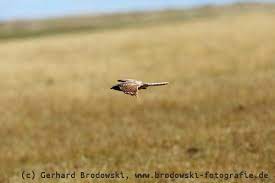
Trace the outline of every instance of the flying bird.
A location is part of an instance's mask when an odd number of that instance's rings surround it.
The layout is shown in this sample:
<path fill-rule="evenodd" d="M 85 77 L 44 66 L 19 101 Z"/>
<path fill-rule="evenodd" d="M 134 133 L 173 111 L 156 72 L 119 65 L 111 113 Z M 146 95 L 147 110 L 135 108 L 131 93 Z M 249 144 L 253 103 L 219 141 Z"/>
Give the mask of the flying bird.
<path fill-rule="evenodd" d="M 138 90 L 143 89 L 145 89 L 150 86 L 157 86 L 166 85 L 169 83 L 167 82 L 160 82 L 148 83 L 132 79 L 121 79 L 116 81 L 120 82 L 119 83 L 111 87 L 111 89 L 121 91 L 125 93 L 126 94 L 134 96 L 138 96 Z"/>

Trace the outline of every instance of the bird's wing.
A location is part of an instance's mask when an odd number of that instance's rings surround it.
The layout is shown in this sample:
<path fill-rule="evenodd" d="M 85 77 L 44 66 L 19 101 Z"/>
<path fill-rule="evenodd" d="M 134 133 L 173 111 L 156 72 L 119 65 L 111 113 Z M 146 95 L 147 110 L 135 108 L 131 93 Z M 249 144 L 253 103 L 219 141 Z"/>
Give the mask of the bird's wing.
<path fill-rule="evenodd" d="M 126 83 L 122 83 L 120 86 L 120 88 L 125 94 L 136 95 L 136 94 L 138 90 L 139 85 L 135 83 L 129 82 L 130 83 L 124 82 Z"/>
<path fill-rule="evenodd" d="M 121 82 L 132 82 L 137 80 L 131 79 L 120 79 L 116 81 Z"/>

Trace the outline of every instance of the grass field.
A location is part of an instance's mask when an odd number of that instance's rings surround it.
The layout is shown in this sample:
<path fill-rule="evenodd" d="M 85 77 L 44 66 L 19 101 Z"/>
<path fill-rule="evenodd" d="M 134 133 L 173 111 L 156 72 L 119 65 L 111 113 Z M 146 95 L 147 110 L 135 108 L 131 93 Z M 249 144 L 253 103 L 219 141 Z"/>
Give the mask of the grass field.
<path fill-rule="evenodd" d="M 129 176 L 128 182 L 172 182 L 172 179 L 136 179 L 133 173 L 158 171 L 165 172 L 207 171 L 214 172 L 236 172 L 245 171 L 255 173 L 264 171 L 269 173 L 269 178 L 252 180 L 242 179 L 237 180 L 209 179 L 188 179 L 184 182 L 273 182 L 275 174 L 275 80 L 275 13 L 251 11 L 234 15 L 188 21 L 167 22 L 154 25 L 93 32 L 74 33 L 5 41 L 0 42 L 0 77 L 1 81 L 0 110 L 0 182 L 9 182 L 14 183 L 23 182 L 21 175 L 23 170 L 39 172 L 72 171 L 100 172 L 122 171 Z M 140 100 L 109 89 L 120 78 L 134 78 L 146 81 L 170 81 L 167 87 L 151 88 L 140 92 Z M 91 179 L 44 179 L 36 178 L 33 182 L 95 182 Z M 127 182 L 124 180 L 104 180 L 101 182 Z"/>

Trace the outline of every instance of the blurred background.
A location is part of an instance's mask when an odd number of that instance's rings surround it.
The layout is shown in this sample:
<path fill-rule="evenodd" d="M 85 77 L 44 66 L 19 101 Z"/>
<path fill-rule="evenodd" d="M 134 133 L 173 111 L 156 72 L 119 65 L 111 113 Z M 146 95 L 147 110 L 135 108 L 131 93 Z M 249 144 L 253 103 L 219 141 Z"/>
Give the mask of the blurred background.
<path fill-rule="evenodd" d="M 22 182 L 21 175 L 22 170 L 47 171 L 83 171 L 98 172 L 123 171 L 129 178 L 131 182 L 139 182 L 133 175 L 137 172 L 176 172 L 197 171 L 232 172 L 247 171 L 255 174 L 264 171 L 269 174 L 269 178 L 263 180 L 255 178 L 254 182 L 272 182 L 275 171 L 275 125 L 275 44 L 275 1 L 192 0 L 188 1 L 170 0 L 138 1 L 114 0 L 106 1 L 68 0 L 50 1 L 34 0 L 15 0 L 0 3 L 0 77 L 1 81 L 0 110 L 0 182 Z M 169 85 L 165 87 L 150 88 L 140 92 L 140 99 L 110 90 L 116 79 L 132 78 L 149 82 L 168 81 Z M 224 182 L 225 180 L 210 180 L 200 179 L 195 182 Z M 225 182 L 247 182 L 246 179 L 231 180 Z M 55 182 L 69 182 L 73 180 L 48 180 Z M 145 182 L 169 181 L 150 179 Z M 88 180 L 76 179 L 77 183 Z M 37 177 L 34 182 L 42 182 Z"/>
<path fill-rule="evenodd" d="M 118 1 L 111 0 L 107 2 L 103 1 L 95 0 L 91 1 L 83 0 L 78 1 L 68 0 L 62 0 L 58 1 L 51 0 L 47 1 L 37 0 L 13 0 L 12 3 L 8 2 L 1 2 L 1 12 L 0 19 L 3 20 L 26 19 L 32 19 L 53 17 L 70 15 L 85 14 L 91 14 L 110 13 L 119 12 L 140 11 L 144 11 L 160 9 L 177 8 L 188 8 L 197 6 L 208 5 L 217 5 L 237 3 L 254 2 L 264 3 L 275 2 L 271 0 L 250 0 L 242 0 L 238 1 L 234 0 L 222 0 L 218 1 L 210 0 L 193 0 L 189 1 L 185 0 L 182 1 L 178 0 L 172 0 L 168 2 L 163 0 L 152 1 L 148 1 L 142 0 L 133 2 L 128 0 L 116 0 Z"/>

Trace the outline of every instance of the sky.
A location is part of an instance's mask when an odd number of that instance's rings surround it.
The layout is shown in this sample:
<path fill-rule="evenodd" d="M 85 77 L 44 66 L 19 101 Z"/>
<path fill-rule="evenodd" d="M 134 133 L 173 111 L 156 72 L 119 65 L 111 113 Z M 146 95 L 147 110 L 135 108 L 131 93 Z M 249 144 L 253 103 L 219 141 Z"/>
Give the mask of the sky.
<path fill-rule="evenodd" d="M 4 21 L 22 19 L 32 19 L 54 17 L 70 15 L 87 14 L 91 14 L 110 13 L 115 12 L 136 11 L 149 10 L 171 8 L 177 8 L 181 7 L 186 8 L 190 7 L 203 5 L 208 4 L 220 4 L 238 2 L 251 2 L 248 0 L 184 0 L 0 0 L 0 21 Z M 275 0 L 258 0 L 258 2 L 275 2 Z"/>

